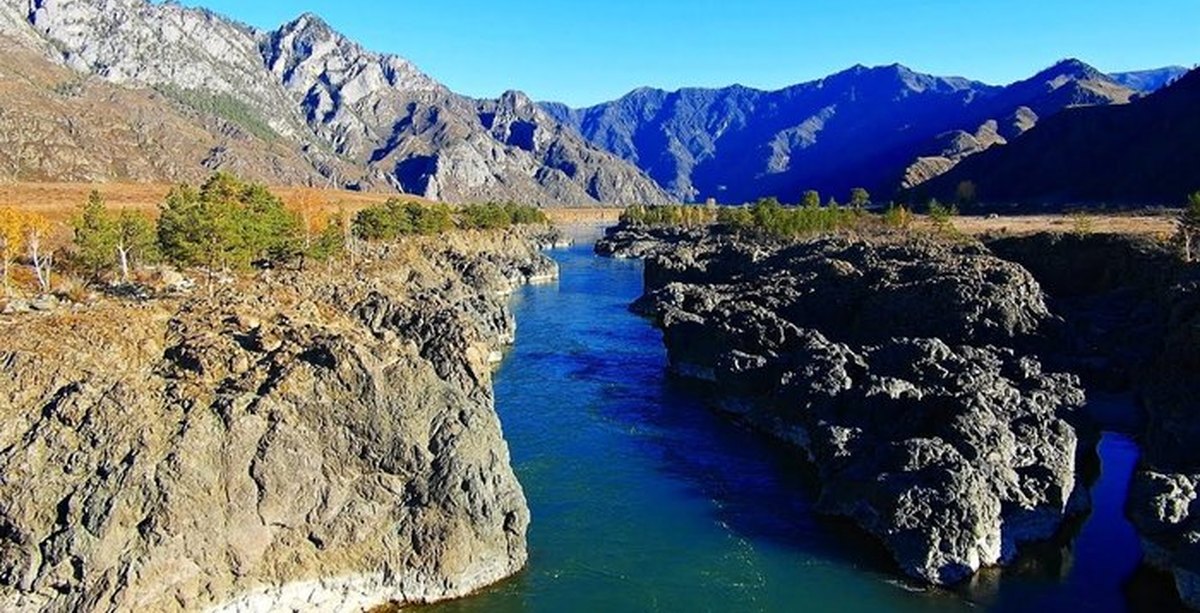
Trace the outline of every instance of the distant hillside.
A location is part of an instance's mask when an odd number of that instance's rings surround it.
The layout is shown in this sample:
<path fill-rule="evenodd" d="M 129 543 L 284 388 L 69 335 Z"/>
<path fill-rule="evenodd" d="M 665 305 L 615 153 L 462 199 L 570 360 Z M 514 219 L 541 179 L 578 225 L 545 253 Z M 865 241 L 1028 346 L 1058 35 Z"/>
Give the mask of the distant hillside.
<path fill-rule="evenodd" d="M 1128 88 L 1143 94 L 1149 94 L 1163 88 L 1187 73 L 1189 69 L 1179 66 L 1172 66 L 1155 69 L 1118 73 L 1113 73 L 1109 75 L 1116 82 Z"/>
<path fill-rule="evenodd" d="M 862 185 L 879 194 L 890 194 L 897 184 L 916 185 L 951 168 L 962 159 L 1015 136 L 1067 106 L 1126 102 L 1136 93 L 1082 62 L 1067 60 L 1023 82 L 1001 88 L 962 78 L 930 76 L 896 65 L 871 68 L 858 66 L 823 79 L 769 92 L 738 86 L 721 89 L 637 90 L 615 101 L 576 111 L 552 102 L 542 107 L 594 143 L 638 165 L 679 200 L 700 201 L 710 197 L 729 203 L 772 195 L 794 201 L 805 188 L 843 197 L 851 187 Z"/>
<path fill-rule="evenodd" d="M 26 0 L 0 0 L 0 142 L 9 145 L 0 155 L 0 177 L 21 180 L 114 180 L 169 181 L 193 179 L 219 168 L 275 183 L 397 190 L 442 200 L 511 199 L 544 204 L 666 202 L 669 196 L 635 167 L 596 147 L 515 92 L 496 100 L 474 100 L 454 93 L 401 58 L 369 52 L 307 14 L 274 31 L 259 31 L 204 10 L 137 0 L 61 0 L 30 3 Z"/>
<path fill-rule="evenodd" d="M 1080 203 L 1127 205 L 1182 204 L 1187 194 L 1200 189 L 1200 90 L 1200 70 L 1190 72 L 1166 88 L 1128 105 L 1071 109 L 1044 121 L 1007 145 L 994 148 L 966 160 L 951 171 L 914 190 L 910 195 L 921 200 L 930 197 L 951 198 L 960 182 L 970 181 L 975 184 L 978 197 L 982 202 L 1058 205 Z"/>

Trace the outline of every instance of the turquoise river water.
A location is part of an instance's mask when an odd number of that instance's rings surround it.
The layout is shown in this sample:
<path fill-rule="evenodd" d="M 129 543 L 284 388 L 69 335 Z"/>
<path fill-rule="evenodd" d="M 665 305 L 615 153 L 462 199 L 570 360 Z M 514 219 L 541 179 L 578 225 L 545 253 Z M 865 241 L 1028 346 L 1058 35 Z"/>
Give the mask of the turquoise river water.
<path fill-rule="evenodd" d="M 518 324 L 517 341 L 496 376 L 497 405 L 516 470 L 532 509 L 528 566 L 522 574 L 470 598 L 429 608 L 438 611 L 961 611 L 1119 611 L 1143 608 L 1129 580 L 1141 559 L 1135 534 L 1121 512 L 1123 502 L 1138 448 L 1123 436 L 1105 435 L 1100 446 L 1101 476 L 1092 488 L 1095 511 L 1060 542 L 1025 554 L 1017 565 L 1004 571 L 987 571 L 969 585 L 952 590 L 919 589 L 898 578 L 885 555 L 871 541 L 843 523 L 813 514 L 814 488 L 808 468 L 791 452 L 706 410 L 700 397 L 667 377 L 665 352 L 658 331 L 626 308 L 641 292 L 641 265 L 636 262 L 597 258 L 586 244 L 549 253 L 562 265 L 559 283 L 521 289 L 512 300 Z"/>

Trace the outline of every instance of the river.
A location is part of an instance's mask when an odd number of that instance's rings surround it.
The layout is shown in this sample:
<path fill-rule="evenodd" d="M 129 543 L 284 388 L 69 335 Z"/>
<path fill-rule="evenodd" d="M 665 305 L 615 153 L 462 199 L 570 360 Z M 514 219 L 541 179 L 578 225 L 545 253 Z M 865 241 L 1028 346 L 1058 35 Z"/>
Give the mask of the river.
<path fill-rule="evenodd" d="M 952 590 L 918 589 L 900 580 L 877 545 L 843 523 L 814 515 L 814 483 L 796 454 L 705 410 L 699 397 L 666 377 L 666 356 L 658 331 L 625 307 L 641 293 L 641 264 L 592 256 L 589 244 L 549 252 L 562 266 L 559 283 L 519 289 L 512 302 L 518 323 L 517 341 L 496 375 L 497 405 L 516 471 L 531 505 L 530 562 L 522 574 L 470 598 L 433 607 L 437 611 L 863 611 L 1058 610 L 1123 611 L 1131 608 L 1128 581 L 1141 558 L 1136 537 L 1121 509 L 1138 451 L 1128 438 L 1107 433 L 1100 444 L 1101 476 L 1092 489 L 1096 509 L 1070 538 L 1024 555 L 1012 570 L 984 572 L 973 584 Z"/>

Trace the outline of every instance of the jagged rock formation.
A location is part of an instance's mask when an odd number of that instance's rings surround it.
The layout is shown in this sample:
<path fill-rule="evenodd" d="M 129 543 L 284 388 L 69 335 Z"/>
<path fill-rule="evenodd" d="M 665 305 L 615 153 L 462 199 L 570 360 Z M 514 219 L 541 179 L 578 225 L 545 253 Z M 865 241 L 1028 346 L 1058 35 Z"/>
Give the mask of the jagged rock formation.
<path fill-rule="evenodd" d="M 1197 545 L 1200 541 L 1200 508 L 1196 504 L 1200 475 L 1200 417 L 1197 400 L 1200 396 L 1200 268 L 1185 263 L 1159 243 L 1144 239 L 1104 235 L 1082 236 L 1039 235 L 1031 237 L 1003 238 L 989 242 L 989 248 L 1000 256 L 1020 263 L 1033 273 L 1055 302 L 1055 310 L 1066 319 L 1062 337 L 1056 341 L 1058 356 L 1047 353 L 1057 364 L 1082 374 L 1094 385 L 1103 385 L 1112 391 L 1135 392 L 1144 413 L 1103 427 L 1137 432 L 1143 443 L 1142 459 L 1131 485 L 1126 511 L 1141 536 L 1146 563 L 1172 573 L 1182 600 L 1192 608 L 1200 608 Z"/>
<path fill-rule="evenodd" d="M 325 184 L 310 156 L 280 140 L 266 137 L 242 124 L 176 105 L 168 96 L 152 90 L 123 88 L 95 78 L 86 78 L 69 69 L 46 61 L 41 53 L 0 34 L 0 180 L 92 182 L 116 179 L 139 182 L 184 181 L 196 183 L 220 168 L 252 180 L 274 184 Z M 322 167 L 345 177 L 355 173 L 351 164 L 329 157 L 323 159 Z"/>
<path fill-rule="evenodd" d="M 916 197 L 949 197 L 960 182 L 969 181 L 975 184 L 978 198 L 985 203 L 1000 204 L 1014 203 L 1055 205 L 1089 203 L 1121 205 L 1179 204 L 1200 187 L 1194 170 L 1200 163 L 1200 119 L 1194 111 L 1200 99 L 1200 71 L 1192 71 L 1166 88 L 1126 105 L 1071 109 L 1043 122 L 1007 145 L 970 158 L 950 172 L 913 190 Z"/>
<path fill-rule="evenodd" d="M 887 197 L 904 178 L 911 184 L 943 172 L 961 159 L 1003 140 L 993 137 L 967 147 L 954 143 L 963 135 L 975 135 L 991 122 L 999 123 L 998 135 L 1010 139 L 1037 121 L 1071 105 L 1124 103 L 1135 93 L 1081 62 L 1068 59 L 1022 82 L 999 88 L 971 80 L 924 75 L 899 65 L 869 68 L 858 66 L 823 79 L 769 92 L 738 86 L 721 89 L 685 89 L 674 92 L 641 88 L 618 100 L 579 110 L 556 104 L 543 105 L 559 119 L 575 127 L 592 142 L 638 165 L 677 198 L 694 202 L 716 197 L 717 201 L 736 203 L 771 195 L 797 202 L 802 190 L 814 188 L 842 199 L 851 187 L 862 186 Z M 949 149 L 937 144 L 949 141 Z"/>
<path fill-rule="evenodd" d="M 6 80 L 23 86 L 22 94 L 56 103 L 79 88 L 100 89 L 110 97 L 134 98 L 181 126 L 198 144 L 172 151 L 180 169 L 154 167 L 166 139 L 144 119 L 124 120 L 139 139 L 140 148 L 119 140 L 107 147 L 117 155 L 94 155 L 75 131 L 99 131 L 90 114 L 58 104 L 30 106 L 33 121 L 72 124 L 59 139 L 80 145 L 73 154 L 87 170 L 59 176 L 66 152 L 45 146 L 14 123 L 0 131 L 0 137 L 39 152 L 36 160 L 13 156 L 3 168 L 14 178 L 178 180 L 220 167 L 275 182 L 394 189 L 441 200 L 512 199 L 541 204 L 661 203 L 669 198 L 636 168 L 592 146 L 514 93 L 496 101 L 477 101 L 457 95 L 399 57 L 370 53 L 309 13 L 273 32 L 261 32 L 204 10 L 137 0 L 3 0 L 0 4 L 0 39 L 26 54 L 21 63 L 10 64 Z M 35 83 L 25 77 L 29 71 L 49 71 L 48 62 L 68 67 L 75 76 L 58 75 L 59 82 Z M 192 152 L 206 145 L 205 156 Z"/>
<path fill-rule="evenodd" d="M 628 227 L 609 234 L 597 251 L 646 256 L 646 293 L 633 308 L 654 317 L 663 330 L 672 369 L 681 376 L 711 383 L 720 409 L 801 449 L 815 465 L 821 482 L 820 510 L 850 518 L 883 541 L 905 574 L 937 585 L 958 582 L 982 567 L 1011 561 L 1021 543 L 1052 537 L 1066 517 L 1087 507 L 1088 498 L 1075 466 L 1081 443 L 1069 420 L 1084 399 L 1077 377 L 1043 372 L 1038 360 L 1018 349 L 1052 321 L 1040 287 L 1027 271 L 975 247 L 821 239 L 791 245 L 695 231 L 648 232 Z"/>
<path fill-rule="evenodd" d="M 493 409 L 490 368 L 514 333 L 513 319 L 500 297 L 519 283 L 554 277 L 555 267 L 523 238 L 511 235 L 440 239 L 377 252 L 353 274 L 275 271 L 243 286 L 220 289 L 216 296 L 112 306 L 93 312 L 7 320 L 0 378 L 0 607 L 7 611 L 246 610 L 360 610 L 382 604 L 425 602 L 460 596 L 519 571 L 524 563 L 528 511 Z"/>

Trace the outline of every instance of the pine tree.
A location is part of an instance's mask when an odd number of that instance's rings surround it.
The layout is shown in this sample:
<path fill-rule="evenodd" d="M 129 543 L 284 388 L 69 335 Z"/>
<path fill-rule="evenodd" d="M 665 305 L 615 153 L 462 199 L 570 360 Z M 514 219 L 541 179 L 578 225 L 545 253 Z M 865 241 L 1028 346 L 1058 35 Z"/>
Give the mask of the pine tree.
<path fill-rule="evenodd" d="M 75 258 L 80 265 L 89 271 L 94 278 L 99 278 L 102 272 L 115 264 L 117 255 L 116 246 L 117 241 L 116 226 L 106 206 L 105 200 L 98 191 L 92 190 L 86 203 L 80 207 L 80 212 L 73 221 L 74 232 Z"/>

